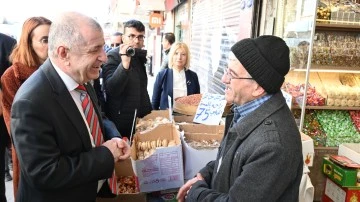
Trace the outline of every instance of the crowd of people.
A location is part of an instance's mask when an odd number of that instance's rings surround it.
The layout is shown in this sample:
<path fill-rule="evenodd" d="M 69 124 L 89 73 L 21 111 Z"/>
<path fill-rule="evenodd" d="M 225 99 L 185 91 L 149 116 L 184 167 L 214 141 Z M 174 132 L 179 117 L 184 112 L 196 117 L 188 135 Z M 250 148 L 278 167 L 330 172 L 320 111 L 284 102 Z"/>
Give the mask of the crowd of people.
<path fill-rule="evenodd" d="M 5 148 L 11 145 L 13 168 L 13 185 L 16 201 L 95 201 L 97 197 L 115 197 L 117 184 L 114 174 L 114 164 L 130 157 L 130 148 L 128 141 L 134 133 L 134 120 L 145 116 L 155 110 L 171 108 L 176 98 L 201 93 L 198 74 L 191 69 L 189 44 L 177 42 L 173 33 L 164 33 L 162 43 L 164 54 L 156 79 L 151 100 L 148 91 L 148 76 L 146 71 L 145 26 L 140 20 L 130 20 L 124 23 L 124 32 L 115 32 L 111 37 L 111 46 L 105 45 L 103 30 L 96 20 L 76 12 L 65 12 L 52 21 L 44 17 L 31 17 L 24 22 L 21 35 L 18 42 L 0 33 L 1 63 L 0 116 L 0 121 L 5 120 L 6 127 L 1 127 L 0 169 L 1 183 L 5 181 Z M 289 69 L 289 49 L 281 38 L 274 36 L 263 36 L 253 39 L 244 39 L 234 44 L 229 53 L 228 65 L 221 80 L 226 85 L 225 94 L 226 101 L 233 104 L 232 112 L 226 118 L 225 132 L 216 160 L 210 162 L 192 179 L 186 182 L 179 190 L 177 198 L 180 201 L 297 201 L 303 166 L 300 135 L 292 115 L 281 93 L 280 88 Z M 6 201 L 4 184 L 0 184 L 0 201 Z"/>

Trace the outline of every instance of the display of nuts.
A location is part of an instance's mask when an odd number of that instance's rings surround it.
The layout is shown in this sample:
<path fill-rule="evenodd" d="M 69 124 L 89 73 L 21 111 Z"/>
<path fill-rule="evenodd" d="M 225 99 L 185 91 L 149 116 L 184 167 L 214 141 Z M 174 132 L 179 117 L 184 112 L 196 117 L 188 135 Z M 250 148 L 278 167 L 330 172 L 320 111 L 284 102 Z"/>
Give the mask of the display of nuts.
<path fill-rule="evenodd" d="M 139 141 L 135 143 L 136 145 L 137 152 L 136 155 L 138 160 L 142 160 L 147 158 L 153 154 L 155 153 L 157 147 L 167 147 L 176 146 L 176 144 L 175 140 L 161 139 L 156 139 L 158 140 L 144 141 Z"/>
<path fill-rule="evenodd" d="M 176 146 L 175 140 L 170 140 L 167 146 L 169 147 L 174 146 Z"/>
<path fill-rule="evenodd" d="M 162 145 L 160 146 L 164 147 L 167 147 L 168 145 L 168 140 L 167 139 L 163 139 L 162 141 Z"/>
<path fill-rule="evenodd" d="M 170 123 L 172 122 L 168 119 L 164 117 L 157 117 L 154 119 L 146 119 L 148 120 L 139 119 L 139 120 L 136 126 L 136 132 L 145 132 L 151 130 L 160 124 Z"/>
<path fill-rule="evenodd" d="M 151 149 L 155 149 L 156 147 L 156 141 L 154 140 L 155 141 L 151 141 Z"/>

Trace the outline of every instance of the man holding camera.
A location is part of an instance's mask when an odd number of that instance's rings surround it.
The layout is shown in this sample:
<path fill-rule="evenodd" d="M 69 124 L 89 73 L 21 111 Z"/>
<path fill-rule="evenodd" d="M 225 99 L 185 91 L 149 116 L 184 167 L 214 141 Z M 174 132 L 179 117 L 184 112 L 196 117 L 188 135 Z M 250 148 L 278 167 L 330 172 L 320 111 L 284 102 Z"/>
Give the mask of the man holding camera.
<path fill-rule="evenodd" d="M 123 44 L 107 53 L 108 60 L 103 66 L 103 75 L 106 94 L 107 99 L 105 105 L 105 111 L 110 120 L 114 122 L 121 135 L 129 138 L 134 130 L 132 130 L 134 117 L 142 117 L 150 113 L 152 109 L 149 96 L 147 89 L 147 84 L 148 80 L 145 67 L 147 50 L 141 50 L 144 46 L 145 28 L 142 22 L 135 20 L 131 20 L 124 23 L 124 33 L 122 37 Z"/>

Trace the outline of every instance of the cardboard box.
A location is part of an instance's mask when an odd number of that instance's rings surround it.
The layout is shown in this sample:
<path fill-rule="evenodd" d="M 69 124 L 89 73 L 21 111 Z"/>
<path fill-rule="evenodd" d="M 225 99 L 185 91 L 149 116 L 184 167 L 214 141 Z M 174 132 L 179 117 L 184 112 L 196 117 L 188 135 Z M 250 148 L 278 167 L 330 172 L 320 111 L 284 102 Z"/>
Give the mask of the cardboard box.
<path fill-rule="evenodd" d="M 357 180 L 357 169 L 351 169 L 340 166 L 330 160 L 326 156 L 323 160 L 322 172 L 328 177 L 335 182 L 341 186 L 346 187 L 356 186 Z"/>
<path fill-rule="evenodd" d="M 172 117 L 169 110 L 154 110 L 149 114 L 147 115 L 142 118 L 137 118 L 136 121 L 136 129 L 135 133 L 146 133 L 154 128 L 158 125 L 158 123 L 161 123 L 161 121 L 156 121 L 154 120 L 159 117 L 164 118 L 165 118 L 170 121 L 169 122 L 164 120 L 162 120 L 166 122 L 164 123 L 171 123 L 172 121 Z M 145 122 L 148 120 L 152 120 L 153 121 Z M 140 120 L 142 120 L 142 122 L 140 125 Z M 158 122 L 156 123 L 154 122 Z"/>
<path fill-rule="evenodd" d="M 313 140 L 310 136 L 306 135 L 303 133 L 301 133 L 302 146 L 303 158 L 304 162 L 308 167 L 313 166 L 314 156 L 314 144 Z"/>
<path fill-rule="evenodd" d="M 347 188 L 341 187 L 329 179 L 327 177 L 326 181 L 325 188 L 324 196 L 323 194 L 322 201 L 325 202 L 356 202 L 360 201 L 360 188 Z"/>
<path fill-rule="evenodd" d="M 152 130 L 144 134 L 137 133 L 135 135 L 133 143 L 131 147 L 131 156 L 133 168 L 135 173 L 138 178 L 139 188 L 141 192 L 150 192 L 180 187 L 184 184 L 183 161 L 182 149 L 179 132 L 173 124 L 161 124 Z M 158 139 L 162 140 L 164 139 L 171 140 L 175 140 L 176 146 L 168 147 L 158 147 L 155 152 L 149 157 L 143 160 L 137 160 L 137 152 L 136 143 L 139 142 L 158 140 Z"/>
<path fill-rule="evenodd" d="M 174 115 L 173 118 L 174 122 L 177 123 L 183 124 L 184 123 L 193 123 L 194 116 L 186 115 Z"/>
<path fill-rule="evenodd" d="M 360 164 L 360 144 L 358 143 L 344 143 L 339 145 L 338 155 L 344 156 L 359 164 Z"/>
<path fill-rule="evenodd" d="M 142 119 L 146 120 L 151 119 L 155 119 L 157 117 L 164 117 L 170 120 L 171 116 L 170 114 L 172 113 L 168 110 L 152 110 L 151 113 L 143 117 Z"/>
<path fill-rule="evenodd" d="M 146 193 L 142 193 L 138 192 L 140 193 L 118 194 L 118 196 L 114 198 L 98 198 L 97 197 L 96 202 L 145 202 L 147 201 L 147 197 Z M 115 163 L 115 170 L 116 176 L 135 176 L 135 174 L 132 167 L 131 159 L 129 159 Z"/>
<path fill-rule="evenodd" d="M 195 176 L 197 172 L 205 166 L 209 161 L 215 160 L 218 152 L 218 148 L 208 149 L 196 149 L 187 144 L 187 142 L 183 139 L 190 140 L 198 141 L 207 140 L 216 140 L 220 143 L 223 137 L 225 127 L 223 125 L 213 126 L 215 125 L 192 124 L 186 124 L 178 126 L 182 132 L 181 139 L 183 148 L 184 160 L 184 166 L 185 178 L 186 180 L 191 179 Z"/>

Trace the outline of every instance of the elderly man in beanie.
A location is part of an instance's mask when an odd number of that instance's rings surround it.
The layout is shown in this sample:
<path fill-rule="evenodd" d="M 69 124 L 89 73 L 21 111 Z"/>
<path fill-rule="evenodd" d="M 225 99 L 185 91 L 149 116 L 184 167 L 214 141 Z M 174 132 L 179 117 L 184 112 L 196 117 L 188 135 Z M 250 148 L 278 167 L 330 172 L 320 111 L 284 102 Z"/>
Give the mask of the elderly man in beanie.
<path fill-rule="evenodd" d="M 299 187 L 303 169 L 302 148 L 300 136 L 295 120 L 284 99 L 280 90 L 290 66 L 289 61 L 289 49 L 283 39 L 273 36 L 262 36 L 255 39 L 244 39 L 232 46 L 228 66 L 221 81 L 226 84 L 225 95 L 227 101 L 234 104 L 233 113 L 227 117 L 225 135 L 218 152 L 217 159 L 208 163 L 194 178 L 190 180 L 179 190 L 178 197 L 179 201 L 239 201 L 248 202 L 265 201 L 270 202 L 274 201 L 293 202 L 298 201 Z"/>

